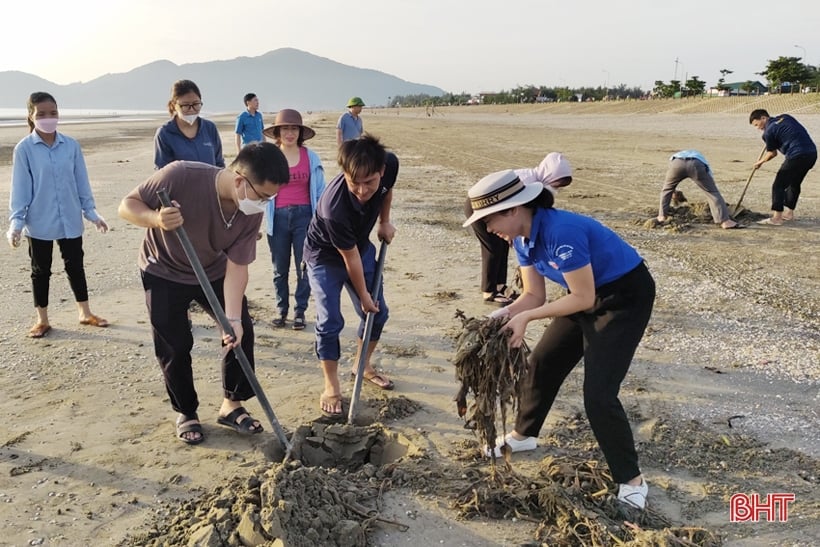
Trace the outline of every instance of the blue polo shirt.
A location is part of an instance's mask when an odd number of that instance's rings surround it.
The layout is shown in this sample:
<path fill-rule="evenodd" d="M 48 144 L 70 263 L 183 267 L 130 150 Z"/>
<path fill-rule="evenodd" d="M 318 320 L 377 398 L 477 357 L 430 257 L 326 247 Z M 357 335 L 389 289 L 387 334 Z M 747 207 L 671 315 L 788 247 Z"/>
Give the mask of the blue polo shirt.
<path fill-rule="evenodd" d="M 263 132 L 263 117 L 261 112 L 257 111 L 255 114 L 251 115 L 249 111 L 245 110 L 237 117 L 236 124 L 235 133 L 241 135 L 241 141 L 243 146 L 253 142 L 264 142 Z"/>
<path fill-rule="evenodd" d="M 385 172 L 380 181 L 379 189 L 366 203 L 361 204 L 349 190 L 343 172 L 336 176 L 327 186 L 319 199 L 316 209 L 308 228 L 304 246 L 304 259 L 308 264 L 339 265 L 344 266 L 344 261 L 338 249 L 348 250 L 356 246 L 362 255 L 370 243 L 369 236 L 377 221 L 386 196 L 395 184 L 399 168 L 399 159 L 392 153 L 388 152 L 385 159 Z"/>
<path fill-rule="evenodd" d="M 180 160 L 197 161 L 220 167 L 225 167 L 222 150 L 222 142 L 215 124 L 209 120 L 200 118 L 197 132 L 194 138 L 190 139 L 179 130 L 175 116 L 157 130 L 154 141 L 155 145 L 155 167 L 159 169 L 172 162 Z"/>
<path fill-rule="evenodd" d="M 642 259 L 635 249 L 625 242 L 613 231 L 592 218 L 563 210 L 538 208 L 534 216 L 530 237 L 526 239 L 522 237 L 515 238 L 513 243 L 520 266 L 534 266 L 538 273 L 563 287 L 568 288 L 563 275 L 591 264 L 596 288 L 616 280 L 631 271 L 641 263 Z"/>
<path fill-rule="evenodd" d="M 363 134 L 363 123 L 361 117 L 354 118 L 349 112 L 346 112 L 341 115 L 337 123 L 337 129 L 342 130 L 342 141 L 357 139 Z"/>
<path fill-rule="evenodd" d="M 817 149 L 806 129 L 790 115 L 784 114 L 770 118 L 767 123 L 762 136 L 768 151 L 778 150 L 788 159 L 804 155 L 817 155 Z"/>

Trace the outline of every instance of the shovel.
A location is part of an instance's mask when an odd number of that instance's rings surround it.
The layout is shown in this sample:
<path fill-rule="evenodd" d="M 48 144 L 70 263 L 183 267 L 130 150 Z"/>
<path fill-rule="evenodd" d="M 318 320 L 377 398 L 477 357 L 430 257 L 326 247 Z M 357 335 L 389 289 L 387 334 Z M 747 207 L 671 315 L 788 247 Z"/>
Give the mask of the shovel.
<path fill-rule="evenodd" d="M 209 281 L 202 265 L 184 228 L 180 226 L 175 232 L 193 269 L 211 308 L 223 332 L 235 337 L 234 331 Z M 242 347 L 238 344 L 233 350 L 238 361 L 260 404 L 265 412 L 280 443 L 285 449 L 285 455 L 284 460 L 288 460 L 292 451 L 292 447 L 274 413 L 268 400 L 261 387 Z M 162 189 L 157 192 L 161 204 L 166 207 L 174 206 L 166 189 Z"/>
<path fill-rule="evenodd" d="M 351 398 L 347 423 L 352 425 L 357 413 L 361 389 L 363 381 L 366 358 L 374 321 L 375 317 L 374 313 L 368 311 L 365 321 L 365 326 L 362 341 L 362 347 L 359 358 L 354 384 L 353 394 Z M 378 260 L 372 287 L 370 291 L 371 297 L 375 303 L 378 301 L 382 282 L 382 276 L 386 255 L 387 242 L 382 240 L 380 248 Z"/>
<path fill-rule="evenodd" d="M 730 216 L 732 219 L 742 210 L 741 203 L 743 199 L 751 181 L 754 174 L 758 169 L 757 168 L 753 168 L 747 180 L 743 190 Z M 759 156 L 758 161 L 762 158 L 766 151 L 766 147 L 765 144 Z"/>

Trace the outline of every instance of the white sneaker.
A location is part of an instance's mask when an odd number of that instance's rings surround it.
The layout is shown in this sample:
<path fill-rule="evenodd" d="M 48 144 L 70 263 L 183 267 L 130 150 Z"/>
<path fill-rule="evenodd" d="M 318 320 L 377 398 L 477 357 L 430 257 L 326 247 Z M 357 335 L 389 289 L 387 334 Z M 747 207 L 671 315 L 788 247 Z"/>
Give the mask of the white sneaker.
<path fill-rule="evenodd" d="M 535 449 L 537 446 L 536 437 L 527 437 L 522 440 L 518 440 L 513 437 L 511 432 L 504 436 L 498 436 L 495 441 L 496 445 L 494 449 L 495 457 L 501 457 L 501 452 L 500 447 L 506 444 L 509 446 L 512 452 L 530 451 Z M 489 447 L 485 447 L 484 451 L 485 456 L 490 457 L 491 453 Z"/>
<path fill-rule="evenodd" d="M 618 500 L 639 509 L 644 509 L 646 504 L 646 499 L 648 492 L 648 486 L 645 480 L 642 478 L 642 482 L 639 486 L 634 486 L 627 484 L 619 484 Z"/>

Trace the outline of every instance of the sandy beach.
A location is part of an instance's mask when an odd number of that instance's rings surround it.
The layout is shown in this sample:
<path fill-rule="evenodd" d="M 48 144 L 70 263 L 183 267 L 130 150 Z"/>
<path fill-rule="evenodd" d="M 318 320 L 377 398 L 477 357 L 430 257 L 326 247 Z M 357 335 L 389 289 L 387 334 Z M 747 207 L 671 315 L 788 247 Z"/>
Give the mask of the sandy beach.
<path fill-rule="evenodd" d="M 747 123 L 753 107 L 792 113 L 820 140 L 820 103 L 803 97 L 700 102 L 648 101 L 618 104 L 437 108 L 433 117 L 420 108 L 365 111 L 364 124 L 402 160 L 392 211 L 398 234 L 390 247 L 383 278 L 391 315 L 374 363 L 397 383 L 389 394 L 365 386 L 363 418 L 400 437 L 408 455 L 391 463 L 405 475 L 380 495 L 380 515 L 405 526 L 374 522 L 368 528 L 369 545 L 536 545 L 538 523 L 522 518 L 461 517 L 454 496 L 487 461 L 463 455 L 477 444 L 456 413 L 452 339 L 461 329 L 456 309 L 474 317 L 493 311 L 480 299 L 478 241 L 461 226 L 464 192 L 482 175 L 505 168 L 535 167 L 548 151 L 563 151 L 574 167 L 574 183 L 559 195 L 557 206 L 599 218 L 638 249 L 657 281 L 658 294 L 652 319 L 622 389 L 621 399 L 633 423 L 642 469 L 650 485 L 649 506 L 675 526 L 704 528 L 728 546 L 820 545 L 820 169 L 807 176 L 794 222 L 776 228 L 753 223 L 768 213 L 771 182 L 781 158 L 768 163 L 755 175 L 743 200 L 745 230 L 721 230 L 703 218 L 666 228 L 649 228 L 670 154 L 695 147 L 708 157 L 725 200 L 736 203 L 762 145 L 759 132 Z M 149 120 L 60 126 L 83 145 L 97 205 L 112 230 L 100 235 L 86 222 L 84 245 L 92 309 L 113 323 L 107 330 L 81 326 L 59 258 L 55 258 L 49 312 L 54 330 L 41 340 L 25 337 L 34 319 L 26 246 L 13 250 L 4 245 L 0 282 L 5 311 L 0 315 L 1 385 L 0 466 L 0 546 L 147 545 L 179 510 L 178 500 L 192 500 L 269 468 L 276 440 L 256 400 L 247 405 L 269 431 L 250 439 L 215 424 L 221 396 L 218 329 L 205 314 L 194 312 L 194 367 L 207 441 L 192 448 L 175 439 L 174 419 L 155 359 L 136 259 L 143 231 L 117 218 L 119 200 L 153 171 L 152 137 L 161 120 Z M 257 375 L 281 423 L 289 433 L 319 417 L 320 371 L 313 352 L 312 305 L 306 330 L 276 329 L 270 252 L 262 239 L 247 291 L 257 332 Z M 513 455 L 513 468 L 522 477 L 536 478 L 547 457 L 600 458 L 583 415 L 580 365 L 568 379 L 544 428 L 537 451 Z M 729 522 L 729 497 L 735 493 L 794 493 L 787 522 Z M 304 115 L 318 135 L 306 143 L 321 156 L 329 179 L 335 174 L 335 112 Z M 24 135 L 22 127 L 1 127 L 0 144 L 0 200 L 8 204 L 12 146 Z M 353 313 L 344 298 L 347 322 L 343 339 L 342 385 L 348 398 L 353 387 L 347 376 L 355 350 Z M 228 163 L 234 155 L 232 117 L 220 116 L 218 122 Z M 693 210 L 706 201 L 690 180 L 680 184 Z M 530 324 L 527 340 L 533 346 L 543 329 Z"/>

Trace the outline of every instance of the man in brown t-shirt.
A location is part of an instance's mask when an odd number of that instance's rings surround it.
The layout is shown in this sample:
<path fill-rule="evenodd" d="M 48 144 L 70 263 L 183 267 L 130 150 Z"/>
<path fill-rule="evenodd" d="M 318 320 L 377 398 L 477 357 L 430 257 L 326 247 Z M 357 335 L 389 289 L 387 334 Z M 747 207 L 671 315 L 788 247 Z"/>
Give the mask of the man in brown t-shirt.
<path fill-rule="evenodd" d="M 248 279 L 248 265 L 255 259 L 257 236 L 266 204 L 289 179 L 288 164 L 282 152 L 273 143 L 254 143 L 244 147 L 228 168 L 221 168 L 198 162 L 177 161 L 159 170 L 125 197 L 118 208 L 120 216 L 135 225 L 148 228 L 138 258 L 152 327 L 155 352 L 163 373 L 172 408 L 181 414 L 177 420 L 177 436 L 186 444 L 198 444 L 205 439 L 197 414 L 198 399 L 194 384 L 190 353 L 193 345 L 193 337 L 188 324 L 187 309 L 194 300 L 210 313 L 210 306 L 174 230 L 183 225 L 211 284 L 234 330 L 236 338 L 223 333 L 223 344 L 230 349 L 240 344 L 253 367 L 253 328 L 244 294 Z M 261 423 L 249 415 L 241 403 L 255 395 L 233 352 L 227 351 L 222 363 L 224 397 L 219 413 L 218 422 L 246 435 L 263 431 Z M 156 194 L 161 189 L 167 190 L 174 206 L 162 207 Z"/>

